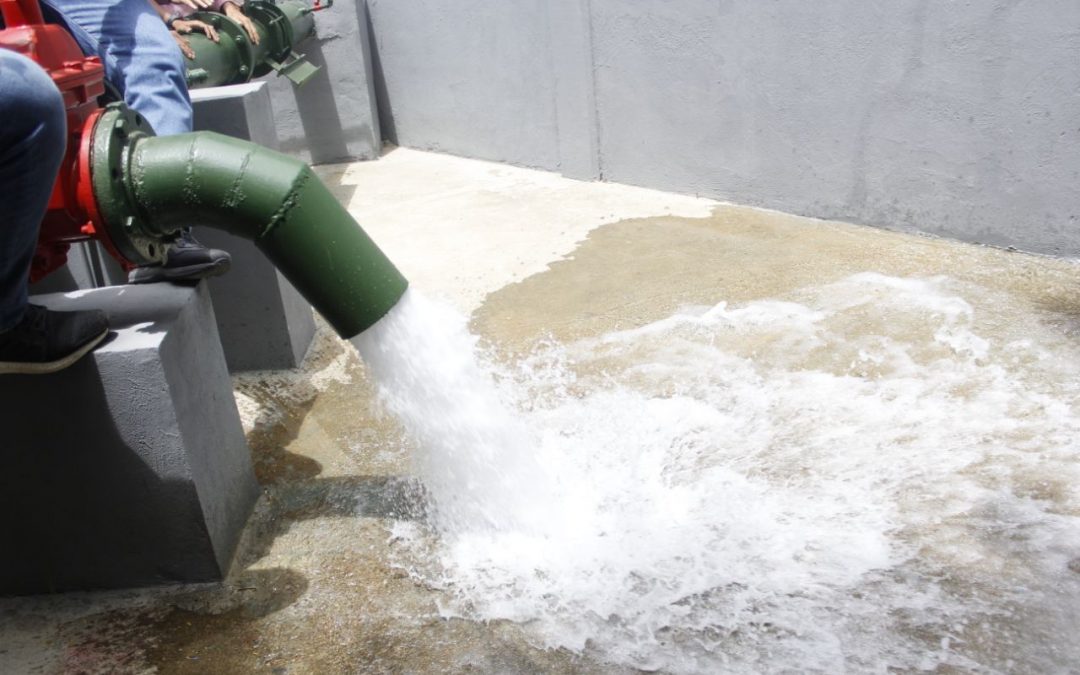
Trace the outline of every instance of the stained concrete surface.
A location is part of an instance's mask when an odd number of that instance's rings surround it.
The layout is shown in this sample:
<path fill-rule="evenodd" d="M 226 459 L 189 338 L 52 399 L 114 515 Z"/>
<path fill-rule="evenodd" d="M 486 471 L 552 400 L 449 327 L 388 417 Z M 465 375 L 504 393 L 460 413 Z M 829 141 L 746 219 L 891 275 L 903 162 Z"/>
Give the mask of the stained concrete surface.
<path fill-rule="evenodd" d="M 247 528 L 232 576 L 223 584 L 109 593 L 0 600 L 0 672 L 312 673 L 625 672 L 590 655 L 536 648 L 518 624 L 441 618 L 441 590 L 417 582 L 397 564 L 392 522 L 424 517 L 401 432 L 373 406 L 372 388 L 355 353 L 322 326 L 301 370 L 234 376 L 234 387 L 264 494 Z M 419 290 L 447 299 L 472 316 L 473 329 L 507 355 L 523 352 L 548 335 L 564 340 L 640 325 L 685 305 L 778 297 L 861 270 L 918 276 L 946 274 L 1010 299 L 1019 312 L 984 327 L 989 331 L 1022 331 L 1025 320 L 1080 340 L 1080 267 L 1073 263 L 802 218 L 613 185 L 575 183 L 549 174 L 397 149 L 377 163 L 322 167 L 320 174 Z M 985 646 L 987 663 L 999 657 Z"/>

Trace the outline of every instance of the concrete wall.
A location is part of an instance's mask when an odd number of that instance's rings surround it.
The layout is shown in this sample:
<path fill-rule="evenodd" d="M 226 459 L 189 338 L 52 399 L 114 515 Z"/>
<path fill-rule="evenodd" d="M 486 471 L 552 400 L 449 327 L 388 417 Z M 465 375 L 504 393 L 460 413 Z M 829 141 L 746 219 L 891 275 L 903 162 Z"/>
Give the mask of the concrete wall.
<path fill-rule="evenodd" d="M 486 0 L 369 0 L 376 68 L 386 77 L 376 80 L 388 139 L 402 145 L 546 168 L 558 167 L 555 83 L 548 26 L 549 0 L 520 0 L 493 2 Z"/>
<path fill-rule="evenodd" d="M 380 110 L 388 139 L 403 145 L 562 171 L 568 175 L 657 187 L 815 216 L 914 230 L 1043 253 L 1080 256 L 1080 4 L 1072 0 L 991 0 L 964 3 L 923 0 L 806 2 L 802 0 L 519 0 L 495 3 L 476 0 L 368 0 Z"/>
<path fill-rule="evenodd" d="M 305 54 L 310 62 L 322 67 L 321 71 L 301 87 L 295 87 L 285 78 L 272 74 L 266 78 L 270 87 L 273 110 L 280 150 L 316 164 L 377 158 L 381 151 L 381 137 L 374 93 L 367 25 L 366 6 L 362 0 L 336 0 L 330 10 L 315 13 L 316 36 L 297 45 L 295 51 Z"/>

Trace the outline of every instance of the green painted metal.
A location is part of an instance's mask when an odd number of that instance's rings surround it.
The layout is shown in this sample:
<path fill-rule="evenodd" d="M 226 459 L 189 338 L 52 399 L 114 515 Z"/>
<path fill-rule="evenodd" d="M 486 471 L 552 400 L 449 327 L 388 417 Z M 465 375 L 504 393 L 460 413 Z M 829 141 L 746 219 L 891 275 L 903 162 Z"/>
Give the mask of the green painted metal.
<path fill-rule="evenodd" d="M 195 12 L 190 18 L 203 21 L 215 27 L 219 34 L 219 41 L 215 43 L 201 33 L 192 33 L 185 36 L 195 55 L 193 59 L 187 59 L 187 81 L 189 88 L 201 88 L 244 83 L 252 78 L 256 62 L 255 47 L 242 27 L 236 22 L 219 13 Z"/>
<path fill-rule="evenodd" d="M 152 128 L 142 117 L 121 103 L 111 103 L 104 109 L 92 132 L 90 160 L 93 192 L 108 240 L 123 257 L 136 265 L 163 263 L 168 241 L 180 227 L 166 233 L 158 232 L 151 235 L 138 225 L 138 215 L 131 190 L 130 159 L 131 150 L 140 139 L 154 135 Z"/>
<path fill-rule="evenodd" d="M 116 124 L 127 124 L 127 110 L 118 105 L 98 126 L 92 151 L 95 193 L 108 232 L 118 249 L 137 263 L 155 259 L 180 228 L 194 224 L 212 226 L 251 240 L 344 338 L 351 338 L 369 328 L 396 304 L 407 287 L 407 281 L 307 165 L 298 160 L 242 140 L 207 131 L 163 137 L 127 132 L 126 141 L 114 142 Z"/>
<path fill-rule="evenodd" d="M 293 49 L 296 45 L 314 35 L 315 27 L 312 8 L 298 0 L 287 0 L 277 3 L 260 0 L 252 0 L 245 3 L 244 12 L 255 23 L 260 35 L 260 43 L 256 47 L 258 55 L 254 76 L 259 77 L 280 69 L 292 61 L 302 60 L 303 56 L 295 53 Z"/>
<path fill-rule="evenodd" d="M 274 71 L 288 78 L 299 86 L 312 77 L 320 68 L 304 60 L 304 56 L 293 51 L 296 45 L 313 35 L 315 28 L 312 8 L 300 0 L 284 0 L 277 2 L 262 0 L 247 1 L 242 10 L 252 21 L 259 36 L 259 44 L 254 44 L 240 24 L 220 13 L 212 12 L 195 12 L 189 18 L 203 21 L 215 27 L 219 34 L 219 42 L 214 42 L 200 32 L 185 36 L 196 56 L 187 60 L 187 81 L 190 89 L 243 83 Z"/>

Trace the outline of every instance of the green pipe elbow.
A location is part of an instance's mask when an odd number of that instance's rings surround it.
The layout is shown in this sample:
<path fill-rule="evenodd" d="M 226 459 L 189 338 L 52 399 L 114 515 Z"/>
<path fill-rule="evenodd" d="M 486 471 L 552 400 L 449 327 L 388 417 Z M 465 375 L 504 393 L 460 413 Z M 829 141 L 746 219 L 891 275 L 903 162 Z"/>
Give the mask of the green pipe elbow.
<path fill-rule="evenodd" d="M 146 237 L 170 239 L 179 228 L 197 224 L 218 228 L 252 241 L 344 338 L 354 337 L 375 323 L 395 305 L 407 287 L 406 280 L 307 165 L 295 158 L 240 140 L 207 131 L 163 137 L 141 137 L 133 146 L 124 176 L 125 190 L 134 203 L 135 220 Z"/>

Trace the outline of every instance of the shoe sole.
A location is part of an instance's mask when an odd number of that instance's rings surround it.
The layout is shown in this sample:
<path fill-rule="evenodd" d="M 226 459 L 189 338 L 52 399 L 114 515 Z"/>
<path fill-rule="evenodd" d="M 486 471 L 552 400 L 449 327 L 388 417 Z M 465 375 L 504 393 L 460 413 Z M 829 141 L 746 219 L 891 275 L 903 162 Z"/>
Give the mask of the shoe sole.
<path fill-rule="evenodd" d="M 103 332 L 86 343 L 73 352 L 59 359 L 49 362 L 36 363 L 14 362 L 0 362 L 0 374 L 19 374 L 38 375 L 54 373 L 67 368 L 72 365 L 100 344 L 103 339 L 108 335 L 110 329 L 106 328 Z"/>
<path fill-rule="evenodd" d="M 215 263 L 194 265 L 174 268 L 154 267 L 147 267 L 137 268 L 129 274 L 128 284 L 142 284 L 163 281 L 194 281 L 225 274 L 231 267 L 231 260 L 222 260 Z"/>

